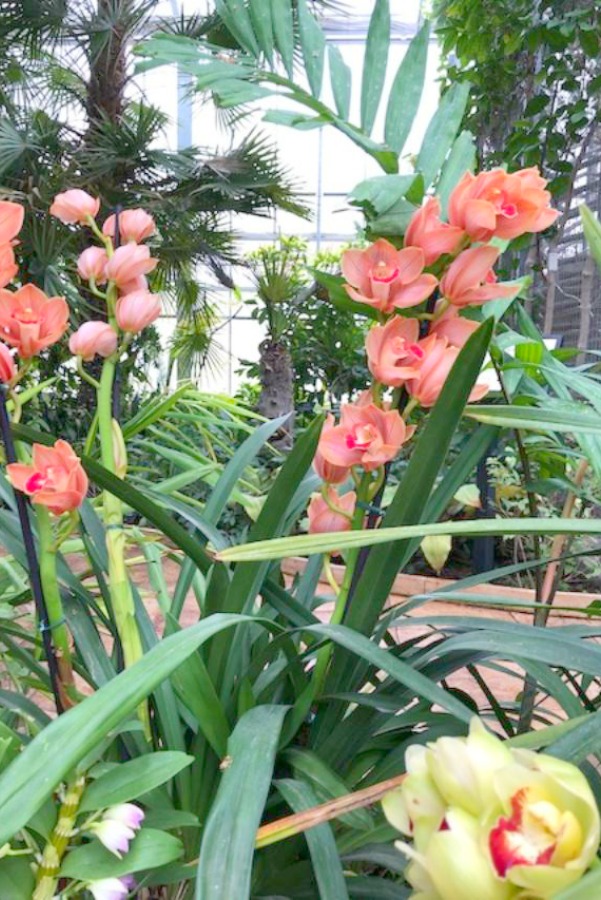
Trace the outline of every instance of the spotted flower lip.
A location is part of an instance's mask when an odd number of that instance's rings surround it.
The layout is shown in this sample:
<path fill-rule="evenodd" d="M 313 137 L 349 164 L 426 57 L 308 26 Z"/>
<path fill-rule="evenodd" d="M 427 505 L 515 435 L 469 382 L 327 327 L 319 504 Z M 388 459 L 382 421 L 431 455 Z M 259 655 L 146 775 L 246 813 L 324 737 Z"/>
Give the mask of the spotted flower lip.
<path fill-rule="evenodd" d="M 350 297 L 358 302 L 367 304 L 385 313 L 391 313 L 396 308 L 405 308 L 419 305 L 431 295 L 439 282 L 434 276 L 423 272 L 425 261 L 424 252 L 418 247 L 409 247 L 398 250 L 386 239 L 380 239 L 365 250 L 352 249 L 344 252 L 341 261 L 342 273 L 347 282 L 345 288 Z"/>

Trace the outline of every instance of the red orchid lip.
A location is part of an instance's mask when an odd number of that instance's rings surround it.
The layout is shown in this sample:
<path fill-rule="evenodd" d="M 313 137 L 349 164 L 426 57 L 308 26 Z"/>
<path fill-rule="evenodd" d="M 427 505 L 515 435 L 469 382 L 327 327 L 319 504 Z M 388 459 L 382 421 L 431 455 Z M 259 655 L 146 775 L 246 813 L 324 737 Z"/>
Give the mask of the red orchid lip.
<path fill-rule="evenodd" d="M 505 877 L 508 870 L 514 866 L 527 866 L 548 865 L 551 861 L 556 848 L 556 841 L 542 848 L 529 839 L 523 825 L 523 809 L 526 798 L 527 788 L 518 791 L 511 799 L 512 814 L 509 818 L 501 817 L 489 834 L 489 847 L 494 868 L 499 877 Z"/>
<path fill-rule="evenodd" d="M 39 472 L 34 472 L 30 477 L 25 484 L 25 488 L 26 492 L 32 494 L 42 489 L 46 482 L 46 478 Z"/>
<path fill-rule="evenodd" d="M 371 271 L 370 276 L 373 281 L 380 283 L 391 284 L 399 275 L 399 268 L 391 269 L 388 266 L 376 267 Z"/>

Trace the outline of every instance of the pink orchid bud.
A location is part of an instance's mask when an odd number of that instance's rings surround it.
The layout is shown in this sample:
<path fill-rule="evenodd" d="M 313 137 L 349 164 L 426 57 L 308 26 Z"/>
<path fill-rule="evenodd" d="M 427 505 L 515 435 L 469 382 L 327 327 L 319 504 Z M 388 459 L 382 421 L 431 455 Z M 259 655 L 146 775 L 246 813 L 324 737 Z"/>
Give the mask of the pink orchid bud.
<path fill-rule="evenodd" d="M 366 471 L 372 471 L 395 457 L 401 447 L 412 435 L 414 428 L 407 426 L 400 415 L 396 410 L 385 411 L 373 405 L 361 406 L 348 404 L 342 407 L 340 424 L 322 433 L 319 443 L 319 450 L 327 462 L 334 465 L 349 468 L 360 464 Z"/>
<path fill-rule="evenodd" d="M 350 492 L 340 497 L 335 488 L 328 486 L 327 497 L 331 504 L 343 512 L 335 512 L 321 494 L 314 494 L 308 506 L 309 533 L 325 533 L 351 530 L 351 520 L 347 517 L 353 514 L 356 502 L 356 492 Z"/>
<path fill-rule="evenodd" d="M 434 323 L 430 329 L 430 334 L 436 334 L 438 337 L 447 339 L 449 345 L 460 348 L 464 346 L 468 339 L 479 327 L 479 323 L 475 321 L 461 317 L 458 308 L 450 305 L 445 311 Z M 439 310 L 441 301 L 438 301 L 437 307 Z"/>
<path fill-rule="evenodd" d="M 87 884 L 87 890 L 91 893 L 95 900 L 122 900 L 129 895 L 132 888 L 129 876 L 119 878 L 111 877 L 91 882 Z"/>
<path fill-rule="evenodd" d="M 507 297 L 515 296 L 519 290 L 519 286 L 506 284 L 497 284 L 492 267 L 497 262 L 501 249 L 491 246 L 477 246 L 464 251 L 455 259 L 441 280 L 440 289 L 442 296 L 454 306 L 460 307 L 481 305 L 490 300 Z"/>
<path fill-rule="evenodd" d="M 145 815 L 139 807 L 130 803 L 125 803 L 106 809 L 101 822 L 93 824 L 90 829 L 104 845 L 107 849 L 120 858 L 128 851 L 130 842 L 135 836 L 136 831 L 140 828 Z"/>
<path fill-rule="evenodd" d="M 421 356 L 421 351 L 418 345 L 419 337 L 419 320 L 395 316 L 384 325 L 379 325 L 371 328 L 366 339 L 366 347 L 369 368 L 377 381 L 389 386 L 398 387 L 404 384 L 406 380 L 416 375 Z"/>
<path fill-rule="evenodd" d="M 156 229 L 156 225 L 152 216 L 144 210 L 140 208 L 124 210 L 120 213 L 118 218 L 120 242 L 122 243 L 131 242 L 140 243 L 155 233 Z M 114 239 L 115 237 L 116 215 L 113 214 L 107 218 L 103 225 L 102 230 L 105 235 Z"/>
<path fill-rule="evenodd" d="M 160 296 L 146 291 L 137 291 L 122 297 L 117 301 L 116 310 L 116 318 L 119 328 L 125 332 L 135 334 L 141 331 L 156 320 L 161 315 L 161 303 Z"/>
<path fill-rule="evenodd" d="M 420 353 L 420 361 L 417 370 L 417 375 L 406 382 L 407 393 L 424 407 L 432 407 L 439 396 L 459 354 L 459 348 L 449 345 L 447 339 L 438 337 L 433 333 L 418 343 L 416 348 Z M 483 384 L 476 384 L 470 394 L 469 399 L 472 403 L 482 398 L 488 392 L 488 386 Z"/>
<path fill-rule="evenodd" d="M 158 259 L 151 257 L 148 247 L 131 243 L 122 246 L 116 249 L 108 261 L 105 270 L 107 278 L 119 287 L 153 270 L 158 263 Z"/>
<path fill-rule="evenodd" d="M 110 325 L 101 321 L 90 321 L 85 323 L 69 338 L 69 349 L 73 355 L 80 356 L 84 361 L 89 362 L 97 355 L 103 358 L 109 357 L 116 351 L 118 336 Z"/>
<path fill-rule="evenodd" d="M 18 272 L 18 266 L 16 262 L 12 245 L 9 242 L 0 246 L 0 288 L 4 288 L 14 279 Z"/>
<path fill-rule="evenodd" d="M 24 214 L 24 209 L 22 205 L 9 201 L 0 201 L 0 245 L 10 243 L 14 240 L 21 229 L 23 224 Z"/>
<path fill-rule="evenodd" d="M 68 326 L 69 308 L 64 298 L 60 297 L 49 298 L 38 288 L 30 283 L 15 291 L 0 290 L 0 332 L 5 342 L 16 348 L 21 358 L 28 359 L 40 353 L 40 351 L 54 344 L 61 338 Z"/>
<path fill-rule="evenodd" d="M 9 384 L 15 376 L 17 372 L 17 368 L 13 357 L 8 347 L 0 342 L 0 382 L 4 384 Z"/>
<path fill-rule="evenodd" d="M 9 480 L 14 488 L 30 496 L 33 503 L 47 507 L 51 513 L 57 516 L 76 509 L 84 502 L 88 488 L 88 479 L 79 459 L 69 444 L 59 439 L 52 448 L 34 443 L 32 450 L 32 464 L 14 463 L 6 467 Z"/>
<path fill-rule="evenodd" d="M 81 253 L 78 259 L 77 268 L 78 273 L 81 278 L 86 281 L 93 281 L 98 284 L 103 284 L 106 280 L 105 268 L 108 261 L 108 257 L 104 248 L 98 247 L 89 247 Z"/>
<path fill-rule="evenodd" d="M 524 234 L 543 231 L 554 223 L 559 213 L 549 207 L 551 195 L 546 189 L 547 183 L 536 166 L 509 174 L 500 168 L 477 174 L 466 173 L 451 194 L 449 201 L 449 220 L 451 224 L 464 230 L 476 242 L 486 242 L 495 237 L 510 240 Z"/>
<path fill-rule="evenodd" d="M 100 200 L 79 189 L 72 189 L 65 192 L 57 194 L 50 208 L 49 212 L 65 224 L 86 224 L 90 216 L 95 219 L 100 207 Z"/>
<path fill-rule="evenodd" d="M 414 213 L 405 234 L 404 247 L 420 247 L 424 253 L 426 267 L 432 265 L 441 255 L 456 253 L 465 235 L 462 228 L 442 222 L 440 218 L 441 209 L 440 202 L 437 198 L 431 197 L 426 200 L 424 205 Z"/>
<path fill-rule="evenodd" d="M 380 239 L 365 250 L 348 250 L 343 253 L 341 261 L 342 272 L 347 282 L 345 288 L 350 297 L 358 302 L 365 303 L 389 314 L 396 308 L 405 308 L 418 305 L 430 296 L 439 282 L 433 275 L 423 273 L 425 261 L 424 253 L 419 247 L 408 247 L 399 251 L 389 242 L 384 239 Z"/>
<path fill-rule="evenodd" d="M 341 467 L 333 465 L 324 458 L 318 447 L 313 462 L 313 466 L 317 474 L 321 479 L 329 484 L 341 484 L 349 477 L 349 469 L 346 467 Z M 334 417 L 330 412 L 327 416 L 322 429 L 322 435 L 334 427 Z"/>

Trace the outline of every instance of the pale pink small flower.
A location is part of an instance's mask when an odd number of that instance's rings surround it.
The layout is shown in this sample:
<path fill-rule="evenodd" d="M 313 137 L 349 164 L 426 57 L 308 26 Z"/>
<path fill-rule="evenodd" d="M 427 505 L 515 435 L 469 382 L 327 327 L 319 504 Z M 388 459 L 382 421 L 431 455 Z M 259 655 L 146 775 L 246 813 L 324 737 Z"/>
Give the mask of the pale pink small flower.
<path fill-rule="evenodd" d="M 494 246 L 477 246 L 464 251 L 455 259 L 441 280 L 440 289 L 441 295 L 454 306 L 460 307 L 481 305 L 490 300 L 515 296 L 519 290 L 519 286 L 506 284 L 496 284 L 496 277 L 492 268 L 497 261 L 501 251 Z"/>
<path fill-rule="evenodd" d="M 335 487 L 328 487 L 327 492 L 328 499 L 332 505 L 338 508 L 341 512 L 334 511 L 321 494 L 314 494 L 308 507 L 309 533 L 325 533 L 350 530 L 351 526 L 351 521 L 349 517 L 353 514 L 356 502 L 356 493 L 351 491 L 339 497 Z"/>
<path fill-rule="evenodd" d="M 116 318 L 119 328 L 125 332 L 135 334 L 141 331 L 156 320 L 161 315 L 161 303 L 160 296 L 146 291 L 137 291 L 119 298 L 116 307 Z"/>
<path fill-rule="evenodd" d="M 105 358 L 116 352 L 118 336 L 112 327 L 107 323 L 100 321 L 90 321 L 83 323 L 80 327 L 69 339 L 69 348 L 72 354 L 79 356 L 86 362 L 91 361 L 95 355 Z"/>
<path fill-rule="evenodd" d="M 87 886 L 88 891 L 91 893 L 95 900 L 120 900 L 128 896 L 132 888 L 130 885 L 130 876 L 119 878 L 107 878 L 91 882 Z"/>
<path fill-rule="evenodd" d="M 140 828 L 145 814 L 136 804 L 125 803 L 117 805 L 106 810 L 101 821 L 92 825 L 90 829 L 108 850 L 120 858 L 128 851 L 130 842 L 135 836 L 136 831 Z"/>
<path fill-rule="evenodd" d="M 417 247 L 409 247 L 398 251 L 391 243 L 384 239 L 380 239 L 365 250 L 347 250 L 342 254 L 341 263 L 342 272 L 347 282 L 345 288 L 350 297 L 356 301 L 370 305 L 385 313 L 390 313 L 396 308 L 405 308 L 418 305 L 430 296 L 439 282 L 433 275 L 423 273 L 425 259 L 423 251 Z"/>
<path fill-rule="evenodd" d="M 359 465 L 368 471 L 378 468 L 395 457 L 401 447 L 413 433 L 414 428 L 406 425 L 399 413 L 395 410 L 384 411 L 374 405 L 360 406 L 348 404 L 342 407 L 340 424 L 322 434 L 319 443 L 319 450 L 326 460 L 334 465 L 348 467 Z"/>
<path fill-rule="evenodd" d="M 152 271 L 158 263 L 158 259 L 151 257 L 149 247 L 130 243 L 117 248 L 107 262 L 105 270 L 107 279 L 120 287 L 135 279 Z"/>
<path fill-rule="evenodd" d="M 419 320 L 395 316 L 384 325 L 371 327 L 366 339 L 366 347 L 369 368 L 376 380 L 388 386 L 397 387 L 403 385 L 406 380 L 416 375 L 421 352 L 418 345 L 419 337 Z"/>
<path fill-rule="evenodd" d="M 81 253 L 78 259 L 77 268 L 78 274 L 83 280 L 90 281 L 100 284 L 106 281 L 105 267 L 108 261 L 108 257 L 105 249 L 100 247 L 89 247 Z"/>
<path fill-rule="evenodd" d="M 72 189 L 64 192 L 57 194 L 50 208 L 49 212 L 65 224 L 86 224 L 90 217 L 95 219 L 100 207 L 100 200 L 79 189 Z"/>
<path fill-rule="evenodd" d="M 437 198 L 429 197 L 421 208 L 416 211 L 411 219 L 404 238 L 404 247 L 420 247 L 424 253 L 426 267 L 432 265 L 441 255 L 455 253 L 466 235 L 462 228 L 442 222 L 440 218 L 441 209 L 440 202 Z"/>
<path fill-rule="evenodd" d="M 155 233 L 156 229 L 156 225 L 152 216 L 144 210 L 140 208 L 123 210 L 118 216 L 120 243 L 132 242 L 140 243 Z M 103 225 L 102 230 L 105 235 L 114 239 L 115 235 L 116 215 L 113 214 L 107 218 Z"/>

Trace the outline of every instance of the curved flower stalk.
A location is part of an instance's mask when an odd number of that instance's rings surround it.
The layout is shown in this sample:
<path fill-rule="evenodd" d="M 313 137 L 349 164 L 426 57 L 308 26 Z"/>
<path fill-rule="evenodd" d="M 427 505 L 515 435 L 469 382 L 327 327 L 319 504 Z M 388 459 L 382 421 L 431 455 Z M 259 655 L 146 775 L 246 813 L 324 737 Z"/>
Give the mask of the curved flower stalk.
<path fill-rule="evenodd" d="M 485 730 L 479 719 L 472 719 L 468 738 L 442 738 L 428 746 L 414 745 L 406 753 L 407 775 L 400 787 L 385 796 L 381 804 L 388 819 L 407 839 L 396 844 L 411 860 L 405 874 L 416 893 L 412 896 L 430 900 L 482 900 L 507 900 L 527 896 L 533 900 L 545 900 L 577 882 L 595 860 L 601 834 L 601 823 L 595 798 L 583 774 L 574 765 L 546 755 L 513 748 Z"/>
<path fill-rule="evenodd" d="M 449 202 L 450 222 L 442 222 L 440 200 L 430 196 L 411 218 L 401 250 L 382 237 L 365 249 L 348 249 L 342 256 L 341 267 L 347 293 L 355 301 L 377 309 L 379 321 L 366 336 L 366 352 L 373 381 L 362 397 L 343 405 L 338 423 L 329 415 L 322 431 L 313 466 L 325 484 L 320 498 L 313 499 L 309 508 L 309 531 L 361 529 L 368 512 L 368 528 L 376 525 L 380 515 L 377 502 L 390 465 L 417 429 L 409 421 L 414 408 L 431 408 L 437 401 L 463 345 L 479 325 L 461 314 L 465 308 L 475 309 L 494 299 L 516 297 L 518 286 L 498 283 L 493 269 L 500 255 L 499 247 L 486 243 L 494 238 L 510 238 L 549 227 L 558 214 L 549 207 L 550 196 L 538 172 L 531 169 L 509 175 L 500 169 L 474 176 L 467 174 L 453 191 Z M 352 551 L 347 554 L 345 576 L 331 621 L 341 622 L 349 596 L 359 552 Z M 315 671 L 317 687 L 321 689 L 331 650 L 327 647 L 320 651 Z M 348 495 L 333 489 L 352 479 L 355 487 L 354 514 L 350 520 Z M 483 398 L 488 386 L 475 384 L 469 397 L 472 402 Z"/>

